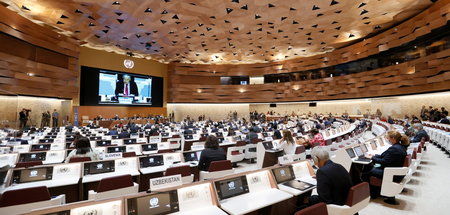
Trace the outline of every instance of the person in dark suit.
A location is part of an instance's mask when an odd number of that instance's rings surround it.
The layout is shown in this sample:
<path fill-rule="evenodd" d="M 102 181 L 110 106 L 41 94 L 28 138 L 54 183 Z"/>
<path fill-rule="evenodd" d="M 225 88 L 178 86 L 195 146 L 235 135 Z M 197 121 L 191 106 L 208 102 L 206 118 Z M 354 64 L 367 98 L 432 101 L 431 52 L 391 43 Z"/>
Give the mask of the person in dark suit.
<path fill-rule="evenodd" d="M 15 141 L 20 142 L 21 145 L 25 145 L 29 144 L 27 140 L 23 140 L 22 138 L 23 132 L 21 131 L 17 131 L 14 136 L 15 136 Z"/>
<path fill-rule="evenodd" d="M 130 134 L 127 130 L 123 129 L 121 133 L 119 133 L 119 138 L 122 139 L 126 138 L 130 138 Z"/>
<path fill-rule="evenodd" d="M 413 126 L 415 132 L 415 136 L 411 139 L 411 142 L 421 142 L 422 138 L 425 138 L 425 141 L 428 141 L 429 139 L 429 137 L 427 133 L 423 128 L 423 125 L 419 123 L 415 123 Z"/>
<path fill-rule="evenodd" d="M 258 139 L 258 135 L 253 129 L 253 127 L 250 127 L 249 130 L 249 132 L 246 136 L 246 142 L 248 143 L 252 143 L 253 140 Z"/>
<path fill-rule="evenodd" d="M 128 96 L 130 95 L 139 96 L 137 85 L 131 78 L 129 75 L 123 75 L 122 80 L 117 81 L 115 91 L 116 96 L 119 95 L 123 95 Z"/>
<path fill-rule="evenodd" d="M 404 160 L 407 154 L 406 149 L 409 144 L 409 140 L 406 135 L 402 135 L 396 131 L 388 131 L 387 136 L 388 141 L 392 144 L 389 148 L 380 155 L 375 155 L 371 157 L 374 164 L 379 164 L 371 169 L 368 176 L 374 176 L 378 178 L 382 179 L 385 167 L 402 167 L 404 163 Z M 394 177 L 394 181 L 399 181 L 404 177 Z M 368 177 L 366 175 L 363 179 L 368 181 Z"/>
<path fill-rule="evenodd" d="M 116 128 L 112 128 L 107 134 L 108 135 L 118 135 L 118 132 Z"/>
<path fill-rule="evenodd" d="M 344 205 L 347 198 L 348 192 L 352 185 L 352 181 L 350 175 L 344 167 L 339 164 L 335 163 L 329 159 L 329 154 L 327 150 L 321 146 L 317 146 L 319 147 L 314 147 L 311 153 L 311 157 L 313 158 L 315 165 L 319 167 L 319 168 L 316 174 L 317 184 L 317 191 L 318 195 L 314 195 L 309 197 L 305 199 L 305 203 L 312 205 L 321 202 L 328 204 Z"/>
<path fill-rule="evenodd" d="M 218 139 L 213 135 L 211 135 L 207 137 L 205 145 L 205 149 L 201 153 L 198 165 L 199 170 L 202 171 L 208 171 L 210 163 L 214 161 L 226 160 L 226 155 L 223 149 L 219 148 L 219 144 Z"/>

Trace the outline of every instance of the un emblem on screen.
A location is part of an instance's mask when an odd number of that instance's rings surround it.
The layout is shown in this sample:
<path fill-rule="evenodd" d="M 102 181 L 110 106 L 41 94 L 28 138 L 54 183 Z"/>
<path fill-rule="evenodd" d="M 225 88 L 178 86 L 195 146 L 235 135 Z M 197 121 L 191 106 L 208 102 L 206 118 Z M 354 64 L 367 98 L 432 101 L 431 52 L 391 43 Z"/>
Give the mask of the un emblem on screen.
<path fill-rule="evenodd" d="M 124 62 L 124 66 L 129 69 L 133 68 L 134 66 L 134 61 L 133 61 L 129 59 L 125 59 Z"/>
<path fill-rule="evenodd" d="M 157 198 L 152 198 L 149 200 L 150 208 L 154 208 L 159 207 L 158 202 L 159 204 L 159 199 Z"/>

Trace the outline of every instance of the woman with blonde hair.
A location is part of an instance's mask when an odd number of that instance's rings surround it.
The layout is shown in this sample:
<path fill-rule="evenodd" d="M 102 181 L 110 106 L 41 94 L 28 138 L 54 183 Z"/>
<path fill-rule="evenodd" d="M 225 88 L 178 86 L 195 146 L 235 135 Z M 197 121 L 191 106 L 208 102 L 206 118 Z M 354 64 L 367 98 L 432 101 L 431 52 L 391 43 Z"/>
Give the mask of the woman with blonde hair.
<path fill-rule="evenodd" d="M 384 168 L 389 167 L 403 167 L 405 158 L 407 154 L 406 149 L 409 145 L 409 138 L 405 135 L 400 134 L 398 131 L 391 130 L 387 132 L 386 138 L 392 145 L 385 151 L 380 155 L 375 155 L 371 157 L 372 161 L 375 165 L 363 178 L 365 181 L 369 181 L 370 176 L 374 176 L 381 179 L 383 178 Z M 403 178 L 403 176 L 395 176 L 394 179 L 395 182 L 400 182 Z M 371 195 L 374 197 L 378 196 L 378 194 L 371 191 Z"/>
<path fill-rule="evenodd" d="M 284 130 L 282 131 L 283 137 L 280 141 L 280 143 L 277 148 L 278 149 L 283 149 L 286 155 L 287 154 L 295 154 L 296 148 L 297 146 L 293 137 L 292 136 L 291 132 L 288 130 Z"/>

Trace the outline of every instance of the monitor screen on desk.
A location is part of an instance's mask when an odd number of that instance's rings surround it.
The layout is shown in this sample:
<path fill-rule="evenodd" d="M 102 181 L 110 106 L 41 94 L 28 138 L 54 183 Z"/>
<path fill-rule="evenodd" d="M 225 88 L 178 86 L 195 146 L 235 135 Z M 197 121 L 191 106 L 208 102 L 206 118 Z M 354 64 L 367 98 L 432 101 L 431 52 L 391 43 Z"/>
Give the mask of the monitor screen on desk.
<path fill-rule="evenodd" d="M 219 137 L 218 139 L 217 137 L 218 143 L 223 143 L 224 139 L 223 137 Z"/>
<path fill-rule="evenodd" d="M 46 180 L 50 180 L 52 179 L 53 167 L 40 167 L 42 168 L 23 169 L 19 170 L 15 170 L 13 173 L 13 183 L 23 183 L 39 181 Z"/>
<path fill-rule="evenodd" d="M 116 153 L 120 152 L 122 153 L 126 152 L 126 146 L 115 146 L 113 147 L 108 147 L 107 149 L 107 153 Z"/>
<path fill-rule="evenodd" d="M 141 157 L 139 158 L 140 162 L 140 167 L 143 168 L 158 166 L 160 166 L 164 165 L 164 162 L 163 155 L 154 155 L 156 156 Z"/>
<path fill-rule="evenodd" d="M 157 151 L 158 149 L 158 144 L 145 144 L 143 145 L 142 146 L 142 150 L 145 151 Z"/>
<path fill-rule="evenodd" d="M 96 145 L 99 146 L 110 146 L 112 144 L 111 140 L 98 140 L 97 142 L 96 140 Z"/>
<path fill-rule="evenodd" d="M 127 215 L 146 215 L 150 214 L 155 215 L 170 214 L 179 211 L 178 195 L 176 190 L 173 191 L 153 194 L 141 197 L 127 199 Z"/>
<path fill-rule="evenodd" d="M 103 161 L 87 163 L 84 163 L 84 175 L 100 174 L 103 173 L 114 172 L 115 170 L 115 165 L 114 160 L 110 160 L 108 161 Z"/>
<path fill-rule="evenodd" d="M 124 139 L 123 142 L 125 144 L 135 144 L 137 141 L 137 139 Z"/>
<path fill-rule="evenodd" d="M 288 165 L 290 166 L 285 166 L 273 169 L 272 170 L 274 174 L 275 178 L 278 184 L 279 183 L 283 183 L 287 181 L 289 181 L 295 179 L 295 177 L 292 166 Z"/>
<path fill-rule="evenodd" d="M 187 152 L 183 153 L 183 154 L 185 161 L 185 162 L 194 161 L 198 161 L 199 157 L 198 159 L 197 154 L 196 152 Z"/>
<path fill-rule="evenodd" d="M 41 139 L 40 138 L 39 143 L 53 143 L 54 141 L 54 139 Z"/>
<path fill-rule="evenodd" d="M 265 149 L 268 150 L 273 149 L 273 145 L 272 141 L 265 141 L 262 143 Z"/>
<path fill-rule="evenodd" d="M 58 136 L 54 135 L 48 135 L 43 138 L 47 139 L 54 139 Z"/>
<path fill-rule="evenodd" d="M 356 157 L 355 152 L 354 154 L 353 148 L 350 148 L 346 149 L 347 154 L 351 157 L 349 158 L 353 158 Z"/>
<path fill-rule="evenodd" d="M 193 139 L 193 135 L 184 135 L 185 139 L 190 139 L 188 140 Z"/>
<path fill-rule="evenodd" d="M 215 182 L 215 186 L 218 194 L 219 199 L 221 200 L 225 199 L 244 194 L 249 192 L 246 176 L 241 176 L 235 178 L 218 181 Z"/>
<path fill-rule="evenodd" d="M 24 162 L 37 161 L 41 161 L 45 160 L 46 156 L 46 152 L 37 152 L 35 153 L 30 153 L 20 154 L 19 158 L 19 162 Z"/>
<path fill-rule="evenodd" d="M 364 154 L 360 146 L 355 146 L 357 147 L 354 147 L 355 152 L 358 157 L 360 157 L 364 155 Z"/>
<path fill-rule="evenodd" d="M 50 150 L 51 146 L 51 144 L 35 144 L 31 145 L 31 150 L 34 151 L 45 151 Z"/>
<path fill-rule="evenodd" d="M 160 136 L 164 137 L 168 137 L 169 135 L 169 133 L 165 132 L 160 134 L 162 135 Z"/>

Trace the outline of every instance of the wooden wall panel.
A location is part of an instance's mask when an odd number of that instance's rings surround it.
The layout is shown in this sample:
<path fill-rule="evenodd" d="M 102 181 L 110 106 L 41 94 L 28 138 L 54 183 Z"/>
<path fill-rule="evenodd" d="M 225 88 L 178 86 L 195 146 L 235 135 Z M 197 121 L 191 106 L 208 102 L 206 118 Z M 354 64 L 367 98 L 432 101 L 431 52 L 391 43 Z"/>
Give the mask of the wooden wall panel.
<path fill-rule="evenodd" d="M 78 84 L 79 70 L 78 63 L 79 45 L 74 39 L 58 34 L 50 29 L 36 24 L 13 12 L 0 5 L 0 32 L 0 41 L 2 45 L 0 49 L 0 94 L 13 94 L 74 99 L 78 97 L 79 86 Z"/>
<path fill-rule="evenodd" d="M 365 72 L 358 73 L 330 78 L 303 81 L 280 83 L 271 83 L 259 85 L 224 85 L 202 84 L 177 84 L 172 88 L 170 96 L 170 101 L 174 103 L 229 103 L 274 102 L 303 101 L 324 100 L 357 98 L 386 96 L 450 90 L 450 49 L 449 49 L 418 59 L 400 64 Z M 201 92 L 197 91 L 201 88 Z"/>
<path fill-rule="evenodd" d="M 350 46 L 336 50 L 330 53 L 280 62 L 263 64 L 231 65 L 199 65 L 174 63 L 169 66 L 171 88 L 169 102 L 174 103 L 231 103 L 303 101 L 358 98 L 408 94 L 450 90 L 449 68 L 450 62 L 450 50 L 445 50 L 411 61 L 370 71 L 330 78 L 282 83 L 270 83 L 259 85 L 222 85 L 211 82 L 205 83 L 185 81 L 203 77 L 238 76 L 242 75 L 251 76 L 262 76 L 268 74 L 296 72 L 332 66 L 353 61 L 367 57 L 412 41 L 418 37 L 430 33 L 432 29 L 445 26 L 450 19 L 450 0 L 442 0 L 414 17 L 382 33 Z"/>

